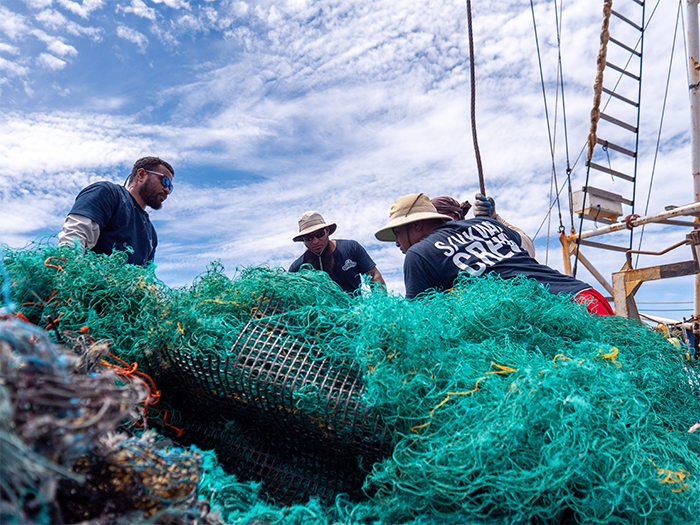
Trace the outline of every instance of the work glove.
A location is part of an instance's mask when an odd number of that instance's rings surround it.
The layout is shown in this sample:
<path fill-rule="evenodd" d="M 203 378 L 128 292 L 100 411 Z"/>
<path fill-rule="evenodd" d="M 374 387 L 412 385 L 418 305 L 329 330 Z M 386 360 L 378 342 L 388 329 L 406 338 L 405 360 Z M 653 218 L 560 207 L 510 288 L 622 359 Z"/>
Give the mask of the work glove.
<path fill-rule="evenodd" d="M 474 215 L 475 217 L 484 216 L 495 218 L 496 212 L 494 199 L 490 197 L 486 197 L 479 193 L 475 194 L 475 199 L 473 209 Z"/>

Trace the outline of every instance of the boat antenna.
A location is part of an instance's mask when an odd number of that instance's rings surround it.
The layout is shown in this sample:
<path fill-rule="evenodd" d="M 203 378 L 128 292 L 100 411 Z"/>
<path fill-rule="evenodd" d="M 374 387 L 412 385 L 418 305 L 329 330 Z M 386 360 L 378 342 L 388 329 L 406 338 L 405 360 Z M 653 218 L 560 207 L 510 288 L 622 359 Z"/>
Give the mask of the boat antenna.
<path fill-rule="evenodd" d="M 469 54 L 470 58 L 469 62 L 470 68 L 471 92 L 471 120 L 472 134 L 479 178 L 480 190 L 481 194 L 486 196 L 483 170 L 477 136 L 476 123 L 476 101 L 474 55 L 473 34 L 472 23 L 471 0 L 466 0 L 469 43 Z"/>

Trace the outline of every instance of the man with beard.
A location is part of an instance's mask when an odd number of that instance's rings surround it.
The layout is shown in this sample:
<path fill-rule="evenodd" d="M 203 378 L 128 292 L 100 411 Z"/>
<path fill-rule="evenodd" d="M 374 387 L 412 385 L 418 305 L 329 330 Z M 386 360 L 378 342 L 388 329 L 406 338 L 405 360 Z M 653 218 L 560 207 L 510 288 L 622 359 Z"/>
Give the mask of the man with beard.
<path fill-rule="evenodd" d="M 174 171 L 171 165 L 157 157 L 145 157 L 136 161 L 123 187 L 103 180 L 85 188 L 79 193 L 59 235 L 59 245 L 72 245 L 77 242 L 84 248 L 88 248 L 99 254 L 111 254 L 114 249 L 123 251 L 129 246 L 133 251 L 128 254 L 127 262 L 134 265 L 147 266 L 154 258 L 157 242 L 156 232 L 145 209 L 146 205 L 155 210 L 160 209 L 163 202 L 173 190 L 172 182 Z"/>
<path fill-rule="evenodd" d="M 304 242 L 307 249 L 303 255 L 293 262 L 289 269 L 290 272 L 297 272 L 305 265 L 318 270 L 326 272 L 347 293 L 357 293 L 361 285 L 361 274 L 367 274 L 373 282 L 386 286 L 385 282 L 376 265 L 364 248 L 354 240 L 346 240 L 342 239 L 334 240 L 329 239 L 330 235 L 334 233 L 337 227 L 335 223 L 327 224 L 320 213 L 315 211 L 310 211 L 303 214 L 298 220 L 299 228 L 299 234 L 292 239 L 296 242 Z"/>

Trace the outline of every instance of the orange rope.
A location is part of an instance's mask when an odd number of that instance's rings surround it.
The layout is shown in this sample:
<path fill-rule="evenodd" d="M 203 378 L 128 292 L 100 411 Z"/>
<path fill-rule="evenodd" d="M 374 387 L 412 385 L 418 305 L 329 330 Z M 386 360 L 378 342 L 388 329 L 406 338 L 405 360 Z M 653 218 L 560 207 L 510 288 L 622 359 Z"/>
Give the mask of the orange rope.
<path fill-rule="evenodd" d="M 93 340 L 89 334 L 89 328 L 88 326 L 84 326 L 80 328 L 80 333 L 82 333 L 86 335 L 87 339 L 90 344 L 93 344 L 94 341 Z"/>
<path fill-rule="evenodd" d="M 67 258 L 55 256 L 51 256 L 46 259 L 44 263 L 44 266 L 48 268 L 54 268 L 60 270 L 61 272 L 65 272 L 65 271 L 60 265 L 56 265 L 50 264 L 49 263 L 50 260 L 55 259 L 61 260 L 65 262 Z"/>
<path fill-rule="evenodd" d="M 144 422 L 135 424 L 140 428 L 148 424 L 149 416 L 149 408 L 158 403 L 161 397 L 161 392 L 157 389 L 153 380 L 148 374 L 138 371 L 138 363 L 129 364 L 120 358 L 106 351 L 108 356 L 120 363 L 120 365 L 107 362 L 108 361 L 102 360 L 101 364 L 106 367 L 115 370 L 118 375 L 129 380 L 138 380 L 145 386 L 148 391 L 148 397 L 142 401 L 143 405 L 143 414 Z M 182 436 L 183 430 L 170 424 L 166 421 L 168 413 L 165 409 L 162 421 L 164 425 L 173 429 L 177 432 L 178 436 Z M 86 334 L 87 332 L 87 327 L 83 327 Z"/>
<path fill-rule="evenodd" d="M 17 319 L 19 319 L 24 322 L 31 324 L 29 320 L 27 319 L 25 315 L 20 312 L 4 313 L 5 312 L 1 313 L 0 314 L 0 318 L 8 318 L 11 316 L 10 315 Z"/>

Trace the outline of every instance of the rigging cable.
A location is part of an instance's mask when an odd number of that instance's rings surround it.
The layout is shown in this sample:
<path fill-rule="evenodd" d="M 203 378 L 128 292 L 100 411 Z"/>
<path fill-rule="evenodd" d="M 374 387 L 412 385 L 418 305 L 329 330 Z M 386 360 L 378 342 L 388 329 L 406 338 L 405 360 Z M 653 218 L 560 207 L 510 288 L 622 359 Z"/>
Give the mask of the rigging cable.
<path fill-rule="evenodd" d="M 530 0 L 533 24 L 541 82 L 544 105 L 545 115 L 547 126 L 552 166 L 552 177 L 557 194 L 559 194 L 559 188 L 556 175 L 555 156 L 555 148 L 553 135 L 550 123 L 543 72 L 542 62 L 536 23 L 535 13 L 533 0 Z M 556 107 L 558 107 L 558 96 L 559 78 L 557 80 L 555 111 L 554 138 L 556 135 Z M 559 199 L 557 200 L 560 228 L 563 228 L 563 224 Z M 552 200 L 551 184 L 550 186 L 550 205 Z M 548 247 L 549 235 L 547 241 L 547 256 L 548 254 Z M 556 74 L 559 76 L 559 69 Z M 555 10 L 556 12 L 556 3 Z"/>
<path fill-rule="evenodd" d="M 557 12 L 557 5 L 556 0 L 554 0 L 554 14 L 557 31 L 557 59 L 559 66 L 559 78 L 557 85 L 561 82 L 561 103 L 562 117 L 564 124 L 564 148 L 566 152 L 566 179 L 569 196 L 569 213 L 572 229 L 574 226 L 574 219 L 573 196 L 571 186 L 571 171 L 572 171 L 569 153 L 569 136 L 568 127 L 566 124 L 566 101 L 564 97 L 564 73 L 561 63 L 561 29 L 562 19 L 564 12 L 564 0 L 560 2 L 559 12 Z M 559 216 L 559 233 L 564 233 L 564 228 L 561 218 L 561 210 Z M 546 258 L 549 259 L 549 234 L 550 230 L 548 226 L 547 231 L 547 254 Z M 557 191 L 557 202 L 559 202 L 559 196 L 562 190 Z"/>
<path fill-rule="evenodd" d="M 676 41 L 679 21 L 681 17 L 681 2 L 679 1 L 676 21 L 668 70 L 665 92 L 662 107 L 661 116 L 657 138 L 648 192 L 644 215 L 646 216 L 648 212 L 653 183 L 658 155 L 663 124 L 669 88 L 671 74 Z M 645 228 L 645 224 L 643 224 L 641 230 L 638 246 L 638 250 L 641 250 L 641 247 Z M 635 262 L 635 266 L 637 266 L 640 255 L 638 252 Z"/>
<path fill-rule="evenodd" d="M 570 163 L 570 157 L 568 139 L 568 129 L 566 115 L 566 108 L 564 92 L 564 81 L 561 56 L 561 27 L 563 15 L 563 0 L 560 3 L 560 14 L 557 13 L 556 4 L 556 0 L 554 0 L 555 8 L 555 16 L 557 31 L 557 41 L 558 57 L 559 75 L 561 84 L 562 98 L 562 113 L 564 130 L 565 142 L 566 166 L 567 182 L 569 197 L 569 207 L 571 228 L 573 228 L 573 212 L 571 176 L 572 170 Z M 560 191 L 556 197 L 559 198 Z"/>
<path fill-rule="evenodd" d="M 473 34 L 472 23 L 471 0 L 466 0 L 469 43 L 470 69 L 471 93 L 471 118 L 472 134 L 477 165 L 480 187 L 480 191 L 483 196 L 486 196 L 486 193 L 480 152 L 478 144 L 476 126 L 476 114 L 475 72 L 474 55 Z"/>

